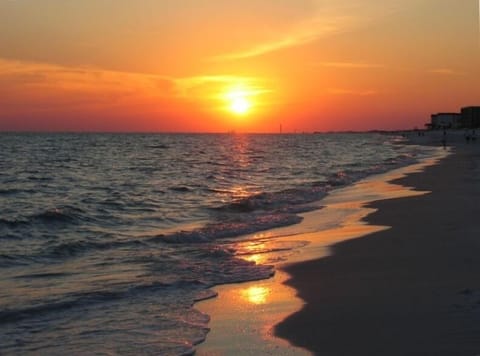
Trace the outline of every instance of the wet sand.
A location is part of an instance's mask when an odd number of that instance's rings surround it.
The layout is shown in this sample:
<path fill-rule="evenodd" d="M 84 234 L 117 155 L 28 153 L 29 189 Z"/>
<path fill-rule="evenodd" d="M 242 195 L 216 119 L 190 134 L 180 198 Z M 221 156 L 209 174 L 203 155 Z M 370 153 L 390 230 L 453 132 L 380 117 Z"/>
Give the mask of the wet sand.
<path fill-rule="evenodd" d="M 296 290 L 283 284 L 289 275 L 278 270 L 274 277 L 266 280 L 218 286 L 213 289 L 219 294 L 217 298 L 202 301 L 198 306 L 201 311 L 211 316 L 209 326 L 211 330 L 205 343 L 198 346 L 195 355 L 202 356 L 247 355 L 307 356 L 312 354 L 306 350 L 292 346 L 285 340 L 273 336 L 273 328 L 275 324 L 294 312 L 301 309 L 303 304 L 301 300 L 295 297 Z"/>
<path fill-rule="evenodd" d="M 329 257 L 289 265 L 283 268 L 291 277 L 286 283 L 298 291 L 298 296 L 305 301 L 304 307 L 277 325 L 275 329 L 276 335 L 320 355 L 480 355 L 480 147 L 472 145 L 459 145 L 453 154 L 442 160 L 440 164 L 426 168 L 424 172 L 414 173 L 392 182 L 432 192 L 430 194 L 373 202 L 368 207 L 378 210 L 364 218 L 369 224 L 392 227 L 358 239 L 345 241 L 334 245 Z"/>

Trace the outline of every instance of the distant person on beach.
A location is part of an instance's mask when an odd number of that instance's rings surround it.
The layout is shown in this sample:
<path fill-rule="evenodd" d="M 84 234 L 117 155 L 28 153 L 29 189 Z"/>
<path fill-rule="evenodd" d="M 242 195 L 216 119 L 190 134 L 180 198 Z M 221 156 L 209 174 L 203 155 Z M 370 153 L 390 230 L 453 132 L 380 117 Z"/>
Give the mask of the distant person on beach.
<path fill-rule="evenodd" d="M 444 149 L 446 149 L 447 141 L 447 133 L 445 128 L 444 127 L 443 133 L 442 144 Z"/>

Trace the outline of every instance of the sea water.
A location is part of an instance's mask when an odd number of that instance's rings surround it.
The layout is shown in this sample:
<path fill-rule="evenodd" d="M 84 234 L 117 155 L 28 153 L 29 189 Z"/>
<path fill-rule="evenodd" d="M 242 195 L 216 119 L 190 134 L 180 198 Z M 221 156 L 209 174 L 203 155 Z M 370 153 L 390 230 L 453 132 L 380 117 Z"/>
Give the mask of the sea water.
<path fill-rule="evenodd" d="M 256 264 L 248 255 L 268 252 L 272 263 L 281 259 L 302 243 L 246 245 L 258 232 L 275 227 L 298 224 L 302 219 L 300 213 L 321 208 L 322 198 L 331 190 L 354 182 L 366 176 L 407 165 L 431 154 L 430 148 L 404 144 L 398 136 L 378 134 L 314 134 L 280 135 L 202 134 L 26 134 L 4 133 L 0 137 L 0 354 L 128 354 L 177 355 L 190 353 L 208 334 L 208 316 L 194 310 L 194 302 L 215 295 L 208 289 L 214 285 L 269 278 L 275 271 L 271 264 Z"/>

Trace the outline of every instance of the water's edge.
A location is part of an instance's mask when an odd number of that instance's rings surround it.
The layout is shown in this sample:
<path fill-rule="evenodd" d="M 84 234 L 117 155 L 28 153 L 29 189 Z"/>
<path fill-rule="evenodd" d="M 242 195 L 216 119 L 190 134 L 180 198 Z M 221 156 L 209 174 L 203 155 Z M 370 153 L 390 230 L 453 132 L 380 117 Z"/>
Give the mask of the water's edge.
<path fill-rule="evenodd" d="M 289 265 L 326 257 L 331 253 L 330 246 L 345 240 L 361 237 L 389 227 L 368 225 L 362 219 L 374 211 L 364 206 L 375 201 L 419 195 L 429 193 L 414 190 L 409 187 L 388 183 L 411 173 L 423 171 L 426 167 L 437 164 L 451 152 L 438 150 L 430 157 L 424 158 L 415 163 L 383 173 L 369 176 L 348 186 L 332 190 L 321 200 L 323 208 L 302 215 L 303 220 L 292 227 L 278 228 L 264 233 L 276 237 L 281 240 L 296 240 L 309 241 L 306 245 L 298 248 L 295 253 L 275 266 L 275 276 L 267 280 L 221 285 L 213 287 L 214 294 L 210 300 L 197 302 L 194 308 L 210 316 L 210 331 L 206 338 L 196 349 L 197 355 L 220 355 L 234 353 L 238 350 L 263 353 L 274 352 L 279 355 L 299 355 L 310 354 L 309 351 L 292 346 L 287 341 L 274 336 L 274 326 L 303 307 L 303 301 L 296 296 L 297 291 L 285 285 L 289 277 L 284 268 Z M 256 303 L 248 300 L 252 290 L 257 292 L 252 297 L 265 298 L 264 305 L 254 307 Z M 322 224 L 325 229 L 318 229 Z"/>

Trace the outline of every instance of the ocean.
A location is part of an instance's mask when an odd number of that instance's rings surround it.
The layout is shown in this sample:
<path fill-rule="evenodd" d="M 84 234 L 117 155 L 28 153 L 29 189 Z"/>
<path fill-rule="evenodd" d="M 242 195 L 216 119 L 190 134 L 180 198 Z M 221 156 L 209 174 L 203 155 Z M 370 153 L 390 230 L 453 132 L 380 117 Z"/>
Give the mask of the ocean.
<path fill-rule="evenodd" d="M 0 354 L 66 354 L 179 355 L 192 353 L 196 345 L 207 337 L 209 317 L 195 309 L 194 302 L 215 296 L 210 289 L 214 285 L 270 278 L 274 273 L 274 263 L 288 258 L 288 253 L 303 245 L 292 243 L 259 243 L 248 249 L 246 242 L 258 239 L 258 233 L 276 227 L 299 224 L 302 220 L 301 213 L 321 208 L 323 197 L 333 189 L 354 183 L 364 177 L 414 163 L 432 153 L 432 148 L 406 144 L 400 136 L 377 134 L 278 134 L 30 134 L 2 133 L 0 141 Z M 250 255 L 268 253 L 267 264 L 256 264 Z"/>

